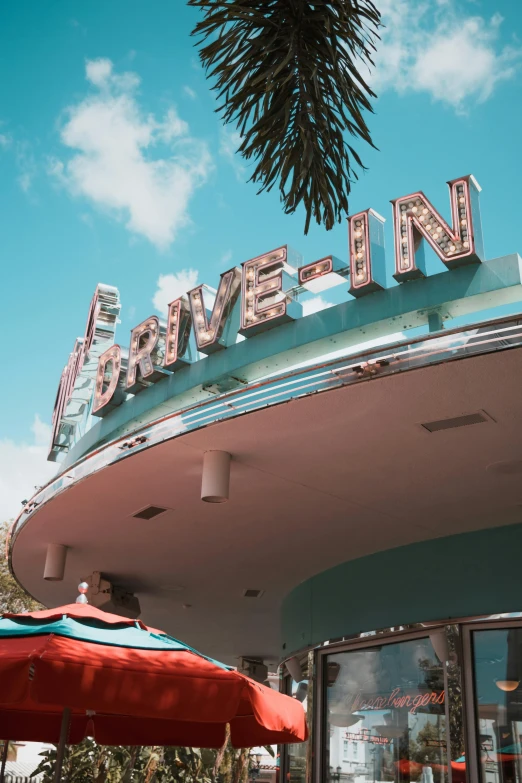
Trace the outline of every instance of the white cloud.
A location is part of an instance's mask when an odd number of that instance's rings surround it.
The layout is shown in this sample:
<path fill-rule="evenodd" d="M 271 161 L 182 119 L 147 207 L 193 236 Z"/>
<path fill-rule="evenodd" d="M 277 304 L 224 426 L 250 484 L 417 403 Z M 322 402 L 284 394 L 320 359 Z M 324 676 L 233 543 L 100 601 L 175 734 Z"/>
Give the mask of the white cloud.
<path fill-rule="evenodd" d="M 48 446 L 51 438 L 51 427 L 40 419 L 39 415 L 35 414 L 34 420 L 31 429 L 33 433 L 35 446 Z"/>
<path fill-rule="evenodd" d="M 332 304 L 324 299 L 320 296 L 317 296 L 302 302 L 303 316 L 306 316 L 320 311 L 324 309 L 332 306 Z"/>
<path fill-rule="evenodd" d="M 166 313 L 168 304 L 177 298 L 185 294 L 196 286 L 198 282 L 198 272 L 193 269 L 183 269 L 178 273 L 172 274 L 160 275 L 157 282 L 157 289 L 153 297 L 153 303 L 155 310 L 164 316 Z"/>
<path fill-rule="evenodd" d="M 178 116 L 175 110 L 171 107 L 168 111 L 164 121 L 157 126 L 158 137 L 163 141 L 168 144 L 178 137 L 186 135 L 189 130 L 188 124 Z"/>
<path fill-rule="evenodd" d="M 190 86 L 186 85 L 184 85 L 183 90 L 186 95 L 194 101 L 197 97 L 197 93 Z"/>
<path fill-rule="evenodd" d="M 244 180 L 246 170 L 241 162 L 242 158 L 237 152 L 241 144 L 241 137 L 240 132 L 223 127 L 220 132 L 220 142 L 219 149 L 220 155 L 226 159 L 232 166 L 238 180 Z"/>
<path fill-rule="evenodd" d="M 86 78 L 95 85 L 100 86 L 105 86 L 112 74 L 112 62 L 106 58 L 101 58 L 91 61 L 87 61 L 86 66 Z"/>
<path fill-rule="evenodd" d="M 32 175 L 28 171 L 24 171 L 18 178 L 18 182 L 23 192 L 26 193 L 30 190 L 32 183 Z"/>
<path fill-rule="evenodd" d="M 93 219 L 91 214 L 87 213 L 81 213 L 80 218 L 88 227 L 92 228 L 94 224 Z"/>
<path fill-rule="evenodd" d="M 370 78 L 371 87 L 379 94 L 392 88 L 400 94 L 410 92 L 427 92 L 433 99 L 446 103 L 462 113 L 471 102 L 482 102 L 489 98 L 497 84 L 513 76 L 522 54 L 522 49 L 499 44 L 499 35 L 503 18 L 497 13 L 490 20 L 477 15 L 465 15 L 454 0 L 381 0 L 379 6 L 385 28 L 381 30 L 382 41 L 378 45 L 376 57 L 376 69 Z"/>
<path fill-rule="evenodd" d="M 38 172 L 38 166 L 36 162 L 32 144 L 26 140 L 15 139 L 11 133 L 0 133 L 0 150 L 6 150 L 11 149 L 13 153 L 16 166 L 18 170 L 17 182 L 24 193 L 28 193 Z M 0 121 L 0 127 L 4 124 Z"/>
<path fill-rule="evenodd" d="M 40 486 L 48 482 L 56 470 L 56 465 L 46 461 L 51 434 L 51 428 L 41 420 L 39 416 L 35 415 L 32 427 L 33 437 L 33 443 L 20 443 L 7 439 L 0 440 L 0 521 L 6 521 L 13 518 L 20 512 L 22 505 L 22 500 L 30 498 L 35 492 L 35 486 Z"/>
<path fill-rule="evenodd" d="M 226 251 L 221 255 L 219 263 L 224 266 L 225 265 L 229 264 L 232 259 L 233 255 L 232 250 L 229 249 Z"/>
<path fill-rule="evenodd" d="M 27 194 L 31 189 L 34 180 L 38 172 L 38 166 L 30 143 L 26 141 L 18 141 L 15 146 L 15 157 L 16 163 L 19 173 L 17 180 L 19 185 L 23 192 Z"/>
<path fill-rule="evenodd" d="M 212 166 L 210 155 L 205 144 L 190 136 L 188 126 L 178 115 L 175 108 L 170 108 L 164 118 L 157 120 L 153 115 L 144 113 L 136 99 L 136 90 L 140 82 L 136 73 L 115 74 L 111 60 L 102 58 L 86 62 L 86 77 L 94 91 L 78 103 L 68 108 L 66 121 L 61 130 L 61 142 L 74 153 L 67 160 L 51 159 L 48 171 L 75 195 L 84 196 L 119 220 L 124 220 L 128 230 L 147 239 L 162 250 L 168 248 L 181 228 L 189 223 L 188 207 L 195 190 L 204 183 Z M 154 149 L 163 144 L 167 149 Z"/>

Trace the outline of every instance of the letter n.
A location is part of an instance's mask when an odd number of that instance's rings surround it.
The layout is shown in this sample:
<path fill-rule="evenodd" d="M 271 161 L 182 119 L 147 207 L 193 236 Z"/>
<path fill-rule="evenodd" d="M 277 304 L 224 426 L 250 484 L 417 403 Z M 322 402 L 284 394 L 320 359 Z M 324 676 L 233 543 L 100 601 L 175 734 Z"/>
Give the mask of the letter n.
<path fill-rule="evenodd" d="M 400 282 L 425 276 L 426 270 L 422 239 L 426 240 L 437 255 L 450 270 L 465 264 L 481 262 L 484 258 L 482 234 L 479 207 L 479 197 L 480 187 L 471 174 L 448 182 L 450 198 L 452 221 L 451 227 L 435 209 L 422 191 L 392 200 L 394 223 L 395 245 L 395 279 Z"/>

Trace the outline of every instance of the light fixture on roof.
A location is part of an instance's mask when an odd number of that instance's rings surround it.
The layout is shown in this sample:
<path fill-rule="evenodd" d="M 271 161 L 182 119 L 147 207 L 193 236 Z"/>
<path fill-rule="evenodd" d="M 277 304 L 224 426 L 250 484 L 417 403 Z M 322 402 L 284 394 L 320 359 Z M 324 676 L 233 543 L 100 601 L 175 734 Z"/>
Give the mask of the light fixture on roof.
<path fill-rule="evenodd" d="M 299 683 L 306 678 L 303 676 L 301 664 L 298 658 L 294 656 L 286 661 L 285 665 L 290 675 L 295 682 Z"/>
<path fill-rule="evenodd" d="M 505 692 L 510 692 L 514 691 L 518 688 L 520 684 L 520 680 L 496 680 L 495 683 L 497 687 L 501 690 Z"/>
<path fill-rule="evenodd" d="M 135 595 L 114 584 L 110 581 L 102 576 L 101 572 L 95 571 L 82 584 L 87 584 L 87 590 L 85 593 L 89 603 L 99 609 L 129 618 L 135 619 L 140 616 L 141 610 L 139 600 Z"/>
<path fill-rule="evenodd" d="M 268 675 L 268 668 L 261 658 L 241 657 L 240 659 L 238 668 L 241 673 L 260 683 L 265 683 Z"/>
<path fill-rule="evenodd" d="M 328 715 L 329 723 L 333 726 L 343 728 L 347 728 L 354 725 L 360 721 L 364 719 L 364 717 L 360 715 L 353 713 L 333 713 L 333 712 Z"/>
<path fill-rule="evenodd" d="M 429 638 L 435 653 L 440 662 L 443 663 L 450 659 L 450 655 L 446 633 L 444 629 L 437 629 L 439 630 L 430 631 Z"/>
<path fill-rule="evenodd" d="M 64 576 L 67 552 L 67 547 L 60 544 L 48 544 L 47 548 L 44 572 L 44 580 L 49 581 L 62 581 Z"/>
<path fill-rule="evenodd" d="M 211 503 L 222 503 L 228 501 L 229 497 L 230 469 L 231 455 L 224 451 L 213 450 L 204 452 L 201 494 L 201 498 L 204 502 Z"/>

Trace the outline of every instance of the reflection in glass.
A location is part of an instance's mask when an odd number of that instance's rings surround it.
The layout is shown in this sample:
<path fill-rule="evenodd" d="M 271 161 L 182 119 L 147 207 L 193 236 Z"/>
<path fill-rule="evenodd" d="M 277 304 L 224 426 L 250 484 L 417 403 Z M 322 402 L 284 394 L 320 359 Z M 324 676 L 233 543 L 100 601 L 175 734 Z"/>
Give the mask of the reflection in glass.
<path fill-rule="evenodd" d="M 476 631 L 472 634 L 476 701 L 480 776 L 481 783 L 522 783 L 522 669 L 522 628 Z"/>
<path fill-rule="evenodd" d="M 286 752 L 286 774 L 285 783 L 306 783 L 306 773 L 308 741 L 303 743 L 288 744 Z M 308 707 L 308 680 L 306 679 L 296 683 L 292 678 L 288 678 L 287 693 L 302 703 L 305 713 Z"/>
<path fill-rule="evenodd" d="M 348 783 L 375 783 L 394 782 L 445 783 L 449 780 L 447 763 L 444 670 L 429 637 L 329 655 L 327 659 L 325 677 L 327 681 L 326 780 Z M 453 776 L 454 783 L 459 780 L 458 774 Z"/>

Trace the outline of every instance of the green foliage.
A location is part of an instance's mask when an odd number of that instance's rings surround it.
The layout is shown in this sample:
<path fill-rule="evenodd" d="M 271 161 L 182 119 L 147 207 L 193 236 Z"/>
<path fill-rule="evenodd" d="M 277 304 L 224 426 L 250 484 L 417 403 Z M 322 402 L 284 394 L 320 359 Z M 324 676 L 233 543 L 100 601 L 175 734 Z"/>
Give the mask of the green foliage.
<path fill-rule="evenodd" d="M 62 777 L 70 783 L 245 783 L 248 779 L 250 761 L 248 749 L 234 750 L 228 741 L 219 751 L 184 747 L 134 746 L 100 746 L 92 739 L 86 739 L 80 744 L 66 748 Z M 42 760 L 34 774 L 43 774 L 43 783 L 53 783 L 57 753 L 54 747 L 41 753 Z"/>
<path fill-rule="evenodd" d="M 415 740 L 410 739 L 409 756 L 411 760 L 421 765 L 428 765 L 432 767 L 432 772 L 435 783 L 443 783 L 444 779 L 444 775 L 441 769 L 445 759 L 445 750 L 443 751 L 440 744 L 441 740 L 441 736 L 444 736 L 445 722 L 444 716 L 438 716 L 436 725 L 428 721 L 418 733 Z"/>
<path fill-rule="evenodd" d="M 357 152 L 347 141 L 349 134 L 374 146 L 364 116 L 364 111 L 372 111 L 370 98 L 375 96 L 360 73 L 371 65 L 381 17 L 372 0 L 226 0 L 188 0 L 189 5 L 198 7 L 205 13 L 192 32 L 199 38 L 201 60 L 222 103 L 218 108 L 226 123 L 234 123 L 243 138 L 238 150 L 247 161 L 252 159 L 257 164 L 250 180 L 261 185 L 259 192 L 269 191 L 277 182 L 286 214 L 293 213 L 302 202 L 306 211 L 305 234 L 312 218 L 330 229 L 348 213 L 348 197 L 353 179 L 358 177 L 351 161 L 364 168 Z"/>
<path fill-rule="evenodd" d="M 33 611 L 42 608 L 40 604 L 33 599 L 23 590 L 10 573 L 6 556 L 7 550 L 7 544 L 10 526 L 7 522 L 0 524 L 0 614 L 6 612 L 14 612 Z"/>
<path fill-rule="evenodd" d="M 177 748 L 114 746 L 101 746 L 91 739 L 86 739 L 81 744 L 67 747 L 62 776 L 70 783 L 128 783 L 132 782 L 149 783 L 153 780 L 163 783 L 170 781 L 201 781 L 201 783 L 210 783 L 211 779 L 205 772 L 200 750 L 196 751 L 189 748 Z M 41 753 L 43 758 L 36 772 L 44 774 L 44 782 L 53 780 L 56 762 L 56 748 Z"/>

